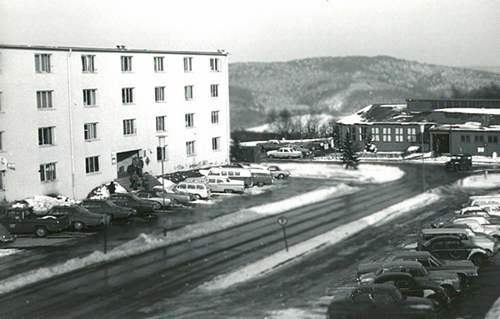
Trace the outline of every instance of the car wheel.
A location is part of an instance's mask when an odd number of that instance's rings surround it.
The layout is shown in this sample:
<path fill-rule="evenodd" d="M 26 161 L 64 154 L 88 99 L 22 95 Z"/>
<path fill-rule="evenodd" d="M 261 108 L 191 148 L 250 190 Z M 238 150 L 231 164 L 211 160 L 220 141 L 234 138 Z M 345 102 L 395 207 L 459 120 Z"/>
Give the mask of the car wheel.
<path fill-rule="evenodd" d="M 256 186 L 260 187 L 264 186 L 264 183 L 262 182 L 260 182 L 256 184 L 258 185 Z"/>
<path fill-rule="evenodd" d="M 79 231 L 81 231 L 85 228 L 85 224 L 83 222 L 79 221 L 75 221 L 73 224 L 73 226 L 74 230 Z"/>
<path fill-rule="evenodd" d="M 42 237 L 46 237 L 48 233 L 47 229 L 46 228 L 42 226 L 38 226 L 35 230 L 35 234 L 36 236 L 41 238 Z"/>
<path fill-rule="evenodd" d="M 484 263 L 485 259 L 486 258 L 482 255 L 478 253 L 475 253 L 470 259 L 476 266 L 480 266 Z"/>
<path fill-rule="evenodd" d="M 278 179 L 284 179 L 285 178 L 284 174 L 279 174 L 278 177 Z"/>
<path fill-rule="evenodd" d="M 202 198 L 199 194 L 195 194 L 194 197 L 198 200 L 202 199 Z"/>

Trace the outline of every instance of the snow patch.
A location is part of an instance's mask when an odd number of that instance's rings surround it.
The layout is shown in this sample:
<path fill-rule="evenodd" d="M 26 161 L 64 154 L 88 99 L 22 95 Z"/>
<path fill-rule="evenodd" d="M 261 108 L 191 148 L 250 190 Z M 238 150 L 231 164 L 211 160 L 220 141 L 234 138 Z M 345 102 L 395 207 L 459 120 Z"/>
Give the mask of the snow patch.
<path fill-rule="evenodd" d="M 68 198 L 63 196 L 52 197 L 48 196 L 40 195 L 35 196 L 24 199 L 33 209 L 34 212 L 43 212 L 48 210 L 56 205 L 72 205 L 77 203 L 77 201 Z M 12 206 L 14 207 L 17 205 L 15 204 Z"/>
<path fill-rule="evenodd" d="M 437 109 L 433 111 L 438 112 L 453 113 L 472 114 L 483 114 L 500 115 L 500 109 L 496 108 L 446 108 L 442 109 Z"/>
<path fill-rule="evenodd" d="M 323 319 L 325 314 L 321 314 L 301 309 L 295 308 L 288 308 L 290 309 L 286 309 L 269 312 L 265 319 L 319 319 Z"/>
<path fill-rule="evenodd" d="M 434 192 L 428 192 L 419 195 L 357 220 L 338 227 L 330 231 L 290 247 L 288 252 L 281 251 L 227 274 L 219 276 L 212 280 L 200 286 L 200 289 L 209 291 L 214 290 L 224 289 L 234 285 L 240 283 L 263 276 L 287 264 L 326 247 L 333 245 L 371 226 L 378 226 L 400 216 L 408 213 L 418 208 L 425 207 L 439 200 L 442 197 Z"/>
<path fill-rule="evenodd" d="M 280 163 L 279 165 L 281 169 L 289 170 L 292 176 L 299 177 L 329 179 L 337 179 L 351 181 L 357 181 L 365 183 L 383 183 L 393 181 L 402 178 L 405 173 L 397 167 L 382 165 L 360 164 L 357 170 L 346 170 L 342 165 L 336 164 L 312 163 Z"/>
<path fill-rule="evenodd" d="M 15 254 L 21 252 L 21 250 L 15 249 L 0 249 L 0 258 L 3 257 Z"/>
<path fill-rule="evenodd" d="M 487 174 L 477 175 L 470 176 L 458 181 L 459 186 L 468 189 L 492 189 L 500 187 L 500 174 L 496 173 L 491 174 Z"/>

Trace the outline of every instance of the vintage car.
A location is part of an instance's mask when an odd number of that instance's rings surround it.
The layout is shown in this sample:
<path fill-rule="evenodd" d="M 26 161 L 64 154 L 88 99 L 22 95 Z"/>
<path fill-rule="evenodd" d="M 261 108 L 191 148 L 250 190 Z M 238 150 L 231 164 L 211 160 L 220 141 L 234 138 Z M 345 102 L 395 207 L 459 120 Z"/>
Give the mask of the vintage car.
<path fill-rule="evenodd" d="M 7 210 L 7 211 L 4 215 L 0 216 L 0 223 L 4 225 L 12 234 L 28 234 L 32 233 L 39 237 L 44 237 L 51 233 L 59 232 L 68 228 L 70 224 L 68 218 L 64 216 L 57 218 L 46 219 L 36 216 L 33 212 L 31 208 L 20 208 L 22 209 L 12 208 Z"/>
<path fill-rule="evenodd" d="M 210 177 L 206 180 L 211 192 L 237 193 L 243 193 L 245 189 L 244 182 L 239 180 L 233 180 L 228 178 L 222 177 Z"/>
<path fill-rule="evenodd" d="M 10 243 L 15 241 L 16 237 L 10 233 L 8 229 L 4 226 L 1 223 L 0 225 L 0 244 L 5 244 Z"/>
<path fill-rule="evenodd" d="M 267 168 L 273 177 L 274 178 L 279 179 L 283 179 L 287 178 L 291 175 L 290 171 L 281 169 L 277 166 L 276 165 L 272 165 Z"/>
<path fill-rule="evenodd" d="M 108 215 L 98 214 L 90 212 L 89 210 L 81 206 L 74 205 L 68 206 L 61 205 L 57 205 L 49 209 L 42 218 L 47 219 L 51 217 L 59 218 L 64 216 L 68 218 L 69 222 L 73 229 L 77 231 L 81 231 L 90 227 L 97 227 L 107 225 L 109 224 L 111 217 Z"/>
<path fill-rule="evenodd" d="M 161 208 L 161 206 L 159 203 L 145 199 L 143 199 L 134 194 L 130 193 L 116 193 L 110 195 L 109 199 L 115 204 L 121 207 L 125 207 L 135 209 L 138 214 L 145 215 L 151 214 L 152 212 Z"/>
<path fill-rule="evenodd" d="M 79 205 L 87 209 L 91 212 L 97 214 L 101 214 L 109 215 L 112 220 L 122 219 L 126 219 L 132 217 L 137 213 L 134 209 L 125 207 L 121 207 L 115 204 L 111 200 L 97 199 L 84 199 Z"/>
<path fill-rule="evenodd" d="M 385 262 L 381 264 L 374 265 L 368 264 L 362 264 L 358 266 L 357 275 L 357 281 L 361 284 L 373 283 L 374 278 L 384 273 L 403 272 L 411 274 L 415 279 L 423 283 L 427 284 L 431 282 L 438 284 L 445 289 L 449 297 L 453 297 L 461 292 L 461 283 L 460 278 L 456 273 L 440 270 L 429 271 L 420 263 L 416 261 L 394 260 L 396 261 Z"/>
<path fill-rule="evenodd" d="M 500 223 L 496 223 L 492 219 L 491 222 L 488 218 L 481 216 L 459 216 L 461 217 L 456 217 L 451 221 L 455 224 L 463 224 L 468 225 L 473 232 L 478 233 L 486 234 L 498 239 L 496 240 L 500 239 Z"/>
<path fill-rule="evenodd" d="M 168 188 L 162 189 L 164 188 L 160 185 L 153 187 L 152 191 L 148 192 L 141 192 L 143 191 L 137 193 L 139 197 L 143 198 L 156 197 L 164 197 L 171 200 L 172 203 L 175 204 L 190 205 L 192 201 L 196 200 L 195 196 L 192 194 L 184 192 L 176 191 L 172 189 Z"/>
<path fill-rule="evenodd" d="M 450 160 L 445 163 L 445 168 L 450 171 L 464 171 L 472 169 L 472 156 L 468 154 L 455 154 L 450 157 Z"/>
<path fill-rule="evenodd" d="M 430 319 L 436 317 L 434 302 L 430 299 L 418 297 L 406 297 L 393 284 L 373 284 L 345 290 L 343 294 L 335 297 L 328 307 L 327 314 L 328 319 L 348 318 L 379 319 Z"/>
<path fill-rule="evenodd" d="M 403 272 L 388 272 L 378 275 L 373 282 L 374 284 L 391 283 L 397 287 L 404 296 L 422 297 L 434 300 L 440 308 L 447 307 L 451 300 L 444 289 L 438 284 L 430 280 L 416 280 L 411 274 Z"/>
<path fill-rule="evenodd" d="M 303 156 L 301 151 L 295 150 L 291 147 L 282 147 L 277 150 L 273 150 L 266 153 L 269 158 L 302 158 Z"/>
<path fill-rule="evenodd" d="M 200 182 L 192 181 L 183 181 L 176 185 L 174 188 L 175 191 L 178 191 L 191 194 L 197 199 L 207 199 L 211 196 L 211 192 L 210 189 L 206 183 L 206 181 L 198 181 Z"/>
<path fill-rule="evenodd" d="M 417 250 L 428 251 L 438 258 L 448 260 L 469 260 L 477 266 L 481 265 L 493 255 L 491 251 L 475 245 L 469 240 L 460 238 L 459 236 L 452 234 L 448 234 L 446 235 L 441 235 L 433 237 L 419 245 L 418 244 Z"/>

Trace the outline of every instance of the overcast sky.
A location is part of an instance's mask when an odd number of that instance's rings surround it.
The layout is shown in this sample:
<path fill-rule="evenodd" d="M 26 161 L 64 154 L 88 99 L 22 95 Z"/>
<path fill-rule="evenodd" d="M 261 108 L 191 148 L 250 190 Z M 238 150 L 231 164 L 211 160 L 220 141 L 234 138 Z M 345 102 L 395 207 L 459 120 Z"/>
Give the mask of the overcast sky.
<path fill-rule="evenodd" d="M 500 0 L 249 0 L 116 0 L 0 0 L 0 44 L 59 45 L 113 47 L 117 44 L 123 44 L 131 48 L 144 48 L 186 50 L 201 50 L 226 49 L 231 53 L 231 61 L 278 61 L 317 56 L 376 55 L 387 55 L 430 63 L 464 66 L 479 65 L 500 65 Z"/>

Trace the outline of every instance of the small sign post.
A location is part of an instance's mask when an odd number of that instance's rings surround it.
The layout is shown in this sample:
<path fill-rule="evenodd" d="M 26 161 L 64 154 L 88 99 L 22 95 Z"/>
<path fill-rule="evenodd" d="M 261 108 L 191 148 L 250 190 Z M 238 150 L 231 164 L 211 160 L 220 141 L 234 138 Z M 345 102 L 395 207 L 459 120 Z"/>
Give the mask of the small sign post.
<path fill-rule="evenodd" d="M 288 245 L 286 231 L 286 226 L 288 222 L 288 220 L 286 217 L 282 216 L 281 216 L 277 219 L 277 223 L 281 226 L 283 233 L 283 237 L 285 245 L 286 250 L 288 253 Z"/>

